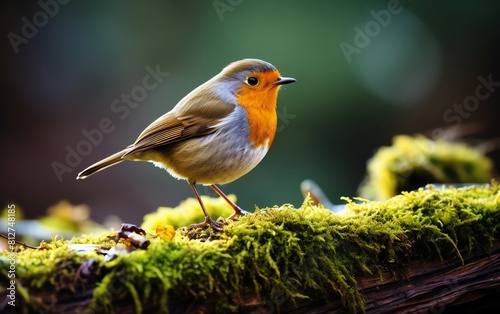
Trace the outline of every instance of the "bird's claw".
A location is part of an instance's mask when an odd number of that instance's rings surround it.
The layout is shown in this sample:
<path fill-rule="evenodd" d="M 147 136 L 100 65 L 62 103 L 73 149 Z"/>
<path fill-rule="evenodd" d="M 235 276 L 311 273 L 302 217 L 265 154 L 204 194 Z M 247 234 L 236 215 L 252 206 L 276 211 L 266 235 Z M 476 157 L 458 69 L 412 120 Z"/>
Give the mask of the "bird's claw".
<path fill-rule="evenodd" d="M 231 220 L 239 216 L 243 216 L 248 214 L 250 213 L 244 210 L 239 207 L 236 207 L 233 213 L 226 219 Z"/>
<path fill-rule="evenodd" d="M 203 222 L 195 224 L 191 224 L 189 227 L 189 229 L 197 229 L 206 227 L 207 225 L 211 226 L 214 230 L 219 231 L 223 231 L 223 224 L 216 221 L 215 221 L 209 217 L 207 217 Z"/>

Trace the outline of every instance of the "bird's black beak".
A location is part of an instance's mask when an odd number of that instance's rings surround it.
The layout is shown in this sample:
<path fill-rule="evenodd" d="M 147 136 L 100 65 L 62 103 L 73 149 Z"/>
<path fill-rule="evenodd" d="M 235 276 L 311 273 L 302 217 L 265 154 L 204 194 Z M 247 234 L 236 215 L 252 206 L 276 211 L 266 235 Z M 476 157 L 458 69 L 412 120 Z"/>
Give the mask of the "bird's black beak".
<path fill-rule="evenodd" d="M 297 81 L 295 80 L 297 79 L 285 77 L 280 77 L 280 78 L 271 84 L 276 85 L 280 85 L 289 84 Z"/>

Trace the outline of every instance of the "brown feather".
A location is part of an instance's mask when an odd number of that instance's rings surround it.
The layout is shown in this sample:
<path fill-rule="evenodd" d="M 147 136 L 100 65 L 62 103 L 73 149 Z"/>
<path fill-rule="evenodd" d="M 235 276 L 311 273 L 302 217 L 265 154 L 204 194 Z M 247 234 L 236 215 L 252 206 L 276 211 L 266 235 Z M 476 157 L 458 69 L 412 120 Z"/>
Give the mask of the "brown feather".
<path fill-rule="evenodd" d="M 122 158 L 125 153 L 125 149 L 112 155 L 90 166 L 78 174 L 77 179 L 84 179 L 89 176 L 94 174 L 95 173 L 121 162 L 125 160 Z"/>
<path fill-rule="evenodd" d="M 140 152 L 188 139 L 193 137 L 197 137 L 207 135 L 217 131 L 216 124 L 234 110 L 235 105 L 221 103 L 220 99 L 213 97 L 200 97 L 199 95 L 191 93 L 178 104 L 173 110 L 159 118 L 150 125 L 140 134 L 135 143 L 129 146 L 126 153 L 122 156 L 125 157 Z M 177 108 L 182 108 L 182 112 L 178 112 Z"/>

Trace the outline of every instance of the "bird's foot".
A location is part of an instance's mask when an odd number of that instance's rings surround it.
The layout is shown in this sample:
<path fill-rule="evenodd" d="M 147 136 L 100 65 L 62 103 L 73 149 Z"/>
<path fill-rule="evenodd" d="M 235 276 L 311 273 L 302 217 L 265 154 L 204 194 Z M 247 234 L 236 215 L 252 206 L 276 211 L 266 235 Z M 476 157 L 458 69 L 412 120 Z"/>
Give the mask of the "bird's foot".
<path fill-rule="evenodd" d="M 237 217 L 242 216 L 249 214 L 250 213 L 246 211 L 237 206 L 235 207 L 234 208 L 234 212 L 226 219 L 231 220 L 232 220 Z"/>
<path fill-rule="evenodd" d="M 189 229 L 197 229 L 206 227 L 207 225 L 211 226 L 214 230 L 219 231 L 223 231 L 223 224 L 216 221 L 215 221 L 209 217 L 206 217 L 204 221 L 204 222 L 199 223 L 195 224 L 191 224 L 189 227 Z"/>

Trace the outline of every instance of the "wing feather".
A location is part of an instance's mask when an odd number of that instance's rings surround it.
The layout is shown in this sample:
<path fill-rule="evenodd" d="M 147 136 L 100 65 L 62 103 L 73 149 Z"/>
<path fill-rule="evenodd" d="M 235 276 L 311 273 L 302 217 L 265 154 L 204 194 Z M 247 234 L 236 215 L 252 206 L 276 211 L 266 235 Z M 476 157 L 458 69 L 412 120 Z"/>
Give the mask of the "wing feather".
<path fill-rule="evenodd" d="M 235 105 L 227 104 L 221 105 L 220 99 L 209 97 L 203 101 L 200 97 L 193 97 L 189 98 L 188 96 L 180 102 L 187 102 L 191 101 L 188 106 L 181 106 L 177 105 L 173 110 L 163 115 L 152 123 L 140 134 L 135 143 L 129 146 L 127 152 L 123 155 L 125 156 L 157 147 L 177 142 L 191 138 L 210 134 L 218 130 L 217 126 L 221 120 L 234 110 Z M 179 107 L 183 108 L 182 112 L 178 113 L 179 110 L 174 110 Z"/>

